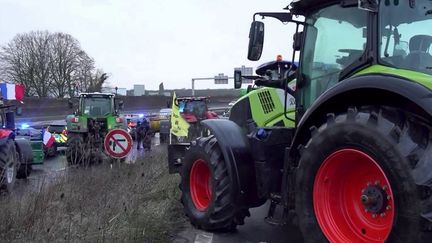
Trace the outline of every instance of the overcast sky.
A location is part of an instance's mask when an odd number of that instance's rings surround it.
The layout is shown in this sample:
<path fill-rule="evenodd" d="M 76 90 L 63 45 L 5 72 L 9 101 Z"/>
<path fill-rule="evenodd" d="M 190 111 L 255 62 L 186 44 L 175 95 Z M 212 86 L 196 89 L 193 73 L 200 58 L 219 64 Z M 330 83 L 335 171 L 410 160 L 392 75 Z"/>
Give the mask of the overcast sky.
<path fill-rule="evenodd" d="M 135 84 L 145 84 L 146 89 L 157 89 L 160 82 L 164 82 L 165 88 L 190 88 L 192 77 L 211 77 L 219 73 L 233 75 L 233 68 L 242 65 L 256 67 L 262 62 L 272 60 L 280 53 L 287 59 L 291 54 L 293 27 L 270 19 L 265 20 L 266 34 L 264 52 L 260 62 L 248 62 L 247 57 L 248 34 L 253 13 L 260 11 L 278 11 L 289 4 L 290 0 L 285 1 L 241 0 L 160 0 L 156 1 L 142 0 L 28 0 L 0 0 L 0 45 L 6 44 L 18 33 L 38 30 L 59 31 L 69 33 L 80 41 L 82 48 L 96 61 L 96 66 L 111 74 L 110 84 L 130 89 Z M 214 85 L 212 81 L 197 82 L 197 88 L 232 87 L 232 80 L 228 86 Z"/>

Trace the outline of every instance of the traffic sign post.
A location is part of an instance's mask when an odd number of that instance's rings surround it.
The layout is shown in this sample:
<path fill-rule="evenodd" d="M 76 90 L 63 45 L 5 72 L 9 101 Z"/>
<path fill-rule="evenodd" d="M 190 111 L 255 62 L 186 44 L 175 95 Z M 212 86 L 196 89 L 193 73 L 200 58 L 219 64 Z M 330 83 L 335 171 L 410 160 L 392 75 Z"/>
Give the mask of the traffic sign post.
<path fill-rule="evenodd" d="M 128 132 L 122 129 L 114 129 L 110 131 L 109 131 L 107 135 L 105 136 L 104 145 L 105 150 L 108 154 L 111 157 L 115 159 L 120 159 L 124 158 L 129 154 L 132 149 L 133 143 L 132 138 Z"/>
<path fill-rule="evenodd" d="M 214 77 L 215 84 L 228 84 L 228 78 L 230 78 L 222 73 L 218 74 L 218 75 Z"/>
<path fill-rule="evenodd" d="M 228 80 L 231 79 L 233 79 L 233 77 L 229 77 L 225 75 L 222 73 L 218 74 L 218 75 L 211 78 L 210 77 L 206 78 L 192 78 L 192 96 L 195 96 L 195 81 L 208 80 L 214 80 L 215 84 L 228 84 Z"/>

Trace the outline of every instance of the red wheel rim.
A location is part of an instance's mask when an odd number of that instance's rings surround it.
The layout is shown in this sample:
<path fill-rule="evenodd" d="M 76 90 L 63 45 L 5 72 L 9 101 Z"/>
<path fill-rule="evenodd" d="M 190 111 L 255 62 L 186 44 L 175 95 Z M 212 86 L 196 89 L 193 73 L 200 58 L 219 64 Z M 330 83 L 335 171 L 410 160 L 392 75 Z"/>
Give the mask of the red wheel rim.
<path fill-rule="evenodd" d="M 200 211 L 205 211 L 209 206 L 211 199 L 212 195 L 210 175 L 210 171 L 209 168 L 204 160 L 198 158 L 193 164 L 190 175 L 190 190 L 193 202 L 196 208 Z"/>
<path fill-rule="evenodd" d="M 358 150 L 352 149 L 342 149 L 331 154 L 323 163 L 319 169 L 315 179 L 313 191 L 313 204 L 316 217 L 319 225 L 324 234 L 330 242 L 384 242 L 388 237 L 392 228 L 394 217 L 394 203 L 393 194 L 388 180 L 384 172 L 375 160 L 366 154 Z"/>

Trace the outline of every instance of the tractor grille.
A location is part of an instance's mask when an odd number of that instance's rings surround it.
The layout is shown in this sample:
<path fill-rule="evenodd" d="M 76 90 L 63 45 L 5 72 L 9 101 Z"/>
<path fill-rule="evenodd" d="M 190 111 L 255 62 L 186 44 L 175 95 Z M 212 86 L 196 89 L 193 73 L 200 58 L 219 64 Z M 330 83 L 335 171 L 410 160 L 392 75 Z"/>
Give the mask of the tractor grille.
<path fill-rule="evenodd" d="M 275 105 L 272 100 L 270 92 L 267 90 L 261 92 L 259 92 L 258 95 L 262 108 L 265 114 L 267 114 L 271 112 L 275 109 Z"/>

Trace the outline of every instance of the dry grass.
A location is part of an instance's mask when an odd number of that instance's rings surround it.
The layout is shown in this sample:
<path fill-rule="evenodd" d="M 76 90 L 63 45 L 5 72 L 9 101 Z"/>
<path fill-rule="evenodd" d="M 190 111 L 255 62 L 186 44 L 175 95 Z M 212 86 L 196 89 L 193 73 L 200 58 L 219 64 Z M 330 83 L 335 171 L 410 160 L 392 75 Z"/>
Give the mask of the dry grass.
<path fill-rule="evenodd" d="M 178 177 L 167 173 L 166 156 L 164 152 L 153 152 L 141 158 L 134 164 L 117 164 L 111 168 L 107 165 L 100 165 L 87 168 L 68 169 L 63 175 L 52 178 L 45 177 L 39 180 L 39 186 L 28 189 L 24 194 L 22 190 L 0 199 L 0 241 L 31 242 L 51 242 L 55 241 L 74 242 L 168 242 L 184 224 L 184 219 L 178 199 Z"/>

